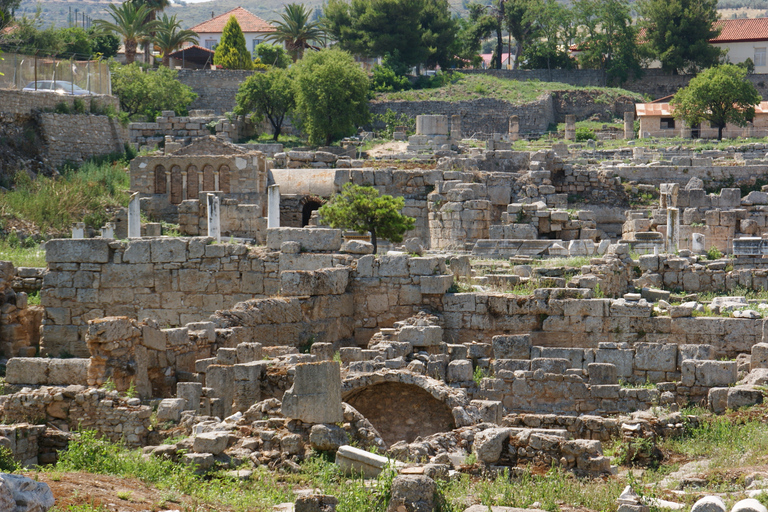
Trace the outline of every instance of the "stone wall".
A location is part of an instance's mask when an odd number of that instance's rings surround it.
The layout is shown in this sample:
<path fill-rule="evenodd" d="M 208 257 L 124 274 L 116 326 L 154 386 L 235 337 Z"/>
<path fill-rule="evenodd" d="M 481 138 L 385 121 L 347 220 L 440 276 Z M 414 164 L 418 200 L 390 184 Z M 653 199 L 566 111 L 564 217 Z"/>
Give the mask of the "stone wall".
<path fill-rule="evenodd" d="M 61 103 L 67 104 L 72 111 L 75 99 L 82 99 L 87 113 L 93 110 L 101 111 L 110 105 L 115 111 L 119 111 L 119 101 L 117 97 L 100 95 L 81 97 L 42 92 L 30 92 L 7 89 L 0 89 L 0 112 L 16 114 L 30 115 L 34 112 L 44 110 L 52 111 Z"/>
<path fill-rule="evenodd" d="M 44 312 L 41 306 L 29 306 L 27 302 L 27 293 L 23 291 L 15 291 L 13 285 L 17 276 L 17 271 L 11 262 L 0 261 L 0 353 L 5 357 L 13 357 L 23 355 L 34 355 L 39 341 L 39 327 Z"/>
<path fill-rule="evenodd" d="M 43 146 L 42 151 L 54 166 L 58 166 L 67 162 L 80 163 L 90 157 L 124 151 L 124 145 L 127 141 L 126 130 L 120 124 L 117 119 L 102 115 L 80 115 L 41 113 L 37 117 L 42 137 Z"/>
<path fill-rule="evenodd" d="M 177 80 L 191 88 L 199 96 L 191 103 L 190 109 L 213 109 L 215 114 L 220 115 L 232 111 L 235 105 L 235 96 L 241 83 L 254 73 L 254 71 L 236 70 L 194 70 L 182 69 L 178 71 Z"/>

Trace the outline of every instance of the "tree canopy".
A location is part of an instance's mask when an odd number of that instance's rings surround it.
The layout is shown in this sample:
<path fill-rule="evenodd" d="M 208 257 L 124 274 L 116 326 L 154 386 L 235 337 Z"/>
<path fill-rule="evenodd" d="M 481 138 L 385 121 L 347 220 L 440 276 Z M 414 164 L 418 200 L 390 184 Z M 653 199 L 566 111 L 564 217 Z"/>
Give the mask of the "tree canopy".
<path fill-rule="evenodd" d="M 191 30 L 180 28 L 180 22 L 176 20 L 176 15 L 169 17 L 164 13 L 162 18 L 158 20 L 158 26 L 154 38 L 154 42 L 160 49 L 162 57 L 162 64 L 168 68 L 169 64 L 170 54 L 185 43 L 197 44 L 198 40 L 197 33 Z"/>
<path fill-rule="evenodd" d="M 312 42 L 316 45 L 325 40 L 325 31 L 319 22 L 310 22 L 311 11 L 303 4 L 293 3 L 284 6 L 284 12 L 280 14 L 280 19 L 271 21 L 276 31 L 266 37 L 264 41 L 273 41 L 283 44 L 294 62 L 302 58 L 305 50 L 312 47 Z"/>
<path fill-rule="evenodd" d="M 700 70 L 717 64 L 722 56 L 722 50 L 710 44 L 709 40 L 717 36 L 719 31 L 714 25 L 718 19 L 717 0 L 640 0 L 638 4 L 639 13 L 644 20 L 643 24 L 645 29 L 644 37 L 650 53 L 661 62 L 663 71 L 676 74 L 681 73 L 695 73 Z"/>
<path fill-rule="evenodd" d="M 239 115 L 250 115 L 255 119 L 260 121 L 266 116 L 273 128 L 273 137 L 276 142 L 280 134 L 285 117 L 295 106 L 295 98 L 292 79 L 288 70 L 272 66 L 266 73 L 255 73 L 241 84 L 236 97 L 235 113 Z"/>
<path fill-rule="evenodd" d="M 403 241 L 403 235 L 415 226 L 415 219 L 401 213 L 404 203 L 404 198 L 400 197 L 395 198 L 389 195 L 381 195 L 376 188 L 369 186 L 362 186 L 347 182 L 339 194 L 334 195 L 329 202 L 319 208 L 318 212 L 322 221 L 328 223 L 331 227 L 352 230 L 362 234 L 370 233 L 375 254 L 377 250 L 377 239 L 381 238 L 395 243 Z"/>
<path fill-rule="evenodd" d="M 146 38 L 156 27 L 157 23 L 153 21 L 147 22 L 146 20 L 151 10 L 145 5 L 137 5 L 131 2 L 125 2 L 121 4 L 111 4 L 106 6 L 113 21 L 99 20 L 94 20 L 94 27 L 105 33 L 114 32 L 124 40 L 126 64 L 132 64 L 135 59 L 136 51 L 139 40 Z"/>
<path fill-rule="evenodd" d="M 267 43 L 260 43 L 256 46 L 255 51 L 254 60 L 258 58 L 261 64 L 269 66 L 274 66 L 280 68 L 288 68 L 292 61 L 281 46 Z"/>
<path fill-rule="evenodd" d="M 139 64 L 122 65 L 113 62 L 110 66 L 112 77 L 112 91 L 120 100 L 120 109 L 132 116 L 144 116 L 152 121 L 162 110 L 172 110 L 181 115 L 186 114 L 187 108 L 197 96 L 190 88 L 177 80 L 177 71 L 164 67 L 151 71 L 144 71 Z"/>
<path fill-rule="evenodd" d="M 368 101 L 369 80 L 367 75 L 354 60 L 350 54 L 340 49 L 325 49 L 320 51 L 309 53 L 295 65 L 296 109 L 300 119 L 302 129 L 308 136 L 311 144 L 328 144 L 345 136 L 353 135 L 358 127 L 369 120 Z"/>
<path fill-rule="evenodd" d="M 213 61 L 215 65 L 220 66 L 225 69 L 253 69 L 253 64 L 250 53 L 247 49 L 244 35 L 239 24 L 234 16 L 231 15 L 223 30 L 220 42 L 215 49 L 214 57 Z"/>
<path fill-rule="evenodd" d="M 746 79 L 747 69 L 734 65 L 727 64 L 707 69 L 691 80 L 687 87 L 679 90 L 674 96 L 671 102 L 675 117 L 684 120 L 690 127 L 707 121 L 718 127 L 718 140 L 722 139 L 722 132 L 728 122 L 742 127 L 750 120 L 754 118 L 756 105 L 761 101 L 761 96 L 751 82 Z"/>
<path fill-rule="evenodd" d="M 325 24 L 331 37 L 338 41 L 341 48 L 355 54 L 373 57 L 396 56 L 406 68 L 420 65 L 449 67 L 454 57 L 453 49 L 459 25 L 450 15 L 447 0 L 349 0 L 329 0 L 325 7 Z"/>

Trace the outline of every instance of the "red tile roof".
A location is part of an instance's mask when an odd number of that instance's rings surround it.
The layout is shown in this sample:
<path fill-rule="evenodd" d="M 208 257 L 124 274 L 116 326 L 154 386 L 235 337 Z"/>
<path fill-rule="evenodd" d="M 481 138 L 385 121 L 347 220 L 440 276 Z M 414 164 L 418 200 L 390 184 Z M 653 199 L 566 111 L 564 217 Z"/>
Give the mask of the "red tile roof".
<path fill-rule="evenodd" d="M 719 36 L 710 40 L 711 43 L 742 42 L 768 40 L 768 18 L 764 18 L 719 20 L 714 26 L 722 28 Z"/>
<path fill-rule="evenodd" d="M 190 29 L 198 34 L 209 33 L 221 33 L 229 18 L 233 15 L 237 20 L 243 33 L 263 33 L 276 31 L 275 27 L 269 23 L 245 9 L 241 7 L 237 8 L 201 23 Z"/>

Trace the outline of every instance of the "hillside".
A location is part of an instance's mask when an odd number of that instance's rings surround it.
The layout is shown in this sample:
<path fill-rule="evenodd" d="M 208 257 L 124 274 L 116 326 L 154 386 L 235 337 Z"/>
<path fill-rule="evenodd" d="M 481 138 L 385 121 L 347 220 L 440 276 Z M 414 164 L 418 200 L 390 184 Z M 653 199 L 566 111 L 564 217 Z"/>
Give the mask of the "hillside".
<path fill-rule="evenodd" d="M 212 10 L 217 16 L 240 5 L 266 20 L 276 19 L 278 13 L 289 0 L 213 0 L 202 2 L 177 2 L 165 11 L 170 14 L 177 14 L 185 29 L 210 18 Z M 70 9 L 74 13 L 75 9 L 95 19 L 106 16 L 105 7 L 110 3 L 120 3 L 113 0 L 22 0 L 20 7 L 16 13 L 20 15 L 32 15 L 39 5 L 43 13 L 45 22 L 60 26 L 67 26 Z M 722 18 L 743 17 L 755 17 L 768 15 L 768 0 L 718 0 Z M 466 13 L 463 0 L 448 0 L 453 11 L 462 15 Z M 324 0 L 305 0 L 303 3 L 318 10 L 318 15 Z M 481 4 L 490 2 L 482 0 Z"/>

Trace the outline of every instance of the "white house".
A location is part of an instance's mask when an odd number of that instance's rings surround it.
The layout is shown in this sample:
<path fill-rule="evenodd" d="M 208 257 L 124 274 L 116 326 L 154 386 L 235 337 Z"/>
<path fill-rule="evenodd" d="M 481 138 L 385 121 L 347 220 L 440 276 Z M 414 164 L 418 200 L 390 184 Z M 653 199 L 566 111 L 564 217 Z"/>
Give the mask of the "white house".
<path fill-rule="evenodd" d="M 764 18 L 719 20 L 715 25 L 721 28 L 720 34 L 715 38 L 710 40 L 711 45 L 728 50 L 727 57 L 731 63 L 739 63 L 751 58 L 755 66 L 755 73 L 768 73 L 768 65 L 765 52 L 768 48 L 768 18 Z"/>
<path fill-rule="evenodd" d="M 235 9 L 214 17 L 191 28 L 195 32 L 199 35 L 199 45 L 212 51 L 219 43 L 221 39 L 224 27 L 232 15 L 236 18 L 245 37 L 247 49 L 253 54 L 256 46 L 260 43 L 264 42 L 264 38 L 269 34 L 276 31 L 275 27 L 269 23 L 240 6 Z"/>

